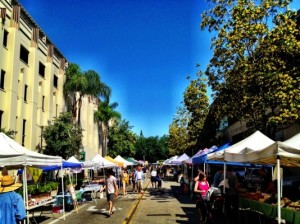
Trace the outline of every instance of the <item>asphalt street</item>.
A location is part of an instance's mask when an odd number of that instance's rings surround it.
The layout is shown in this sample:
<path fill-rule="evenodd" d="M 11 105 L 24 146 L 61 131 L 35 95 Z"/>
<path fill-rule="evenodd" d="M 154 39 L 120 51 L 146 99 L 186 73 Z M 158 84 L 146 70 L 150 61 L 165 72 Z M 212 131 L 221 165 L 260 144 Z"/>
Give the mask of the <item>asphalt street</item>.
<path fill-rule="evenodd" d="M 107 212 L 107 204 L 106 197 L 98 199 L 94 202 L 87 202 L 79 206 L 78 213 L 75 209 L 66 213 L 64 219 L 62 214 L 55 213 L 51 214 L 46 213 L 41 214 L 38 212 L 34 213 L 36 223 L 49 224 L 64 224 L 68 223 L 77 224 L 87 223 L 91 224 L 98 223 L 110 223 L 124 224 L 128 223 L 139 224 L 155 223 L 160 224 L 183 223 L 189 223 L 193 224 L 199 223 L 198 215 L 194 204 L 187 195 L 182 195 L 179 189 L 179 183 L 172 180 L 163 180 L 162 187 L 161 189 L 153 189 L 149 184 L 149 180 L 147 177 L 144 183 L 145 192 L 141 195 L 131 191 L 131 186 L 129 186 L 127 195 L 123 196 L 122 194 L 118 196 L 114 203 L 114 215 L 108 216 Z M 31 223 L 35 223 L 33 219 L 31 219 Z"/>

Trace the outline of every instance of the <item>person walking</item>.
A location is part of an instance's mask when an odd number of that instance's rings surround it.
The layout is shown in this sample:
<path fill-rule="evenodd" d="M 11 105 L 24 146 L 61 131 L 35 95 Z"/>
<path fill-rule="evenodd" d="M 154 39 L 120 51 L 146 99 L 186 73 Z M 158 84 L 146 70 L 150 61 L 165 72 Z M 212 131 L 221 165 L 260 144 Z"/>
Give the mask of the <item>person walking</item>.
<path fill-rule="evenodd" d="M 204 173 L 200 172 L 198 176 L 198 179 L 195 184 L 194 189 L 194 193 L 199 195 L 198 196 L 196 202 L 196 207 L 198 208 L 200 219 L 200 223 L 205 223 L 205 219 L 208 218 L 208 212 L 204 199 L 208 191 L 210 186 L 207 180 L 206 181 L 206 176 Z"/>
<path fill-rule="evenodd" d="M 127 187 L 129 180 L 129 175 L 126 169 L 124 169 L 121 173 L 120 175 L 122 183 L 123 195 L 127 195 Z"/>
<path fill-rule="evenodd" d="M 132 183 L 132 192 L 135 192 L 136 190 L 136 186 L 135 175 L 136 169 L 133 169 L 130 174 L 130 178 Z"/>
<path fill-rule="evenodd" d="M 229 181 L 224 181 L 225 191 L 225 215 L 230 223 L 235 224 L 239 223 L 239 221 L 237 217 L 239 217 L 239 193 L 238 195 L 239 189 L 239 184 L 236 175 L 235 175 L 231 166 L 228 166 L 226 173 L 226 179 Z M 223 173 L 222 179 L 220 180 L 224 180 L 224 175 Z M 228 186 L 226 188 L 227 183 L 225 182 L 228 182 Z"/>
<path fill-rule="evenodd" d="M 110 216 L 114 213 L 113 208 L 113 202 L 114 198 L 118 196 L 118 190 L 117 181 L 115 177 L 112 175 L 114 174 L 112 170 L 110 169 L 109 169 L 106 174 L 107 177 L 105 186 L 104 186 L 100 192 L 104 192 L 102 191 L 106 190 L 106 193 L 108 205 L 108 215 Z"/>
<path fill-rule="evenodd" d="M 0 224 L 15 224 L 19 223 L 26 218 L 26 212 L 23 199 L 22 199 L 21 195 L 13 191 L 21 187 L 23 185 L 20 183 L 15 183 L 15 182 L 14 178 L 8 175 L 4 175 L 1 180 L 0 195 Z"/>
<path fill-rule="evenodd" d="M 151 180 L 152 188 L 157 188 L 157 174 L 158 176 L 157 171 L 155 168 L 153 168 L 150 174 L 151 178 L 150 177 Z"/>
<path fill-rule="evenodd" d="M 141 165 L 138 165 L 134 175 L 135 175 L 136 186 L 137 188 L 138 193 L 143 193 L 142 189 L 143 189 L 144 173 L 142 169 Z"/>

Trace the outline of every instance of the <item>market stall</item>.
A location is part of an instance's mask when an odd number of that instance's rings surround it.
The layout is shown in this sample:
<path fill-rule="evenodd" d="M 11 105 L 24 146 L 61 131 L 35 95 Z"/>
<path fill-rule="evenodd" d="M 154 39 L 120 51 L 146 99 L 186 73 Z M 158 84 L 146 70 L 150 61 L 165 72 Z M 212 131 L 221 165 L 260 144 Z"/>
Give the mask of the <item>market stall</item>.
<path fill-rule="evenodd" d="M 23 168 L 24 170 L 22 175 L 23 185 L 23 196 L 26 209 L 28 214 L 31 209 L 28 198 L 27 179 L 27 169 L 31 167 L 49 166 L 51 165 L 62 166 L 62 158 L 58 156 L 50 156 L 35 152 L 25 148 L 3 133 L 1 131 L 0 136 L 0 166 L 9 169 L 14 169 Z M 49 200 L 44 200 L 40 202 L 39 206 L 41 206 L 49 201 L 50 201 L 50 197 Z M 27 214 L 27 220 L 29 223 L 29 217 Z"/>
<path fill-rule="evenodd" d="M 117 156 L 113 159 L 119 162 L 122 162 L 123 164 L 123 166 L 133 166 L 134 164 L 135 163 L 126 160 L 122 157 L 119 155 Z"/>
<path fill-rule="evenodd" d="M 258 146 L 259 150 L 249 150 L 245 151 L 241 154 L 238 154 L 235 156 L 226 157 L 228 161 L 238 161 L 257 164 L 261 164 L 276 165 L 277 169 L 277 203 L 276 202 L 277 207 L 277 211 L 278 223 L 281 223 L 282 214 L 282 210 L 281 206 L 285 206 L 288 205 L 284 203 L 280 197 L 281 193 L 281 182 L 280 184 L 281 177 L 281 173 L 279 167 L 283 166 L 290 167 L 294 166 L 295 167 L 300 167 L 300 133 L 287 140 L 282 142 L 280 141 L 274 142 L 270 144 L 263 147 Z M 249 148 L 254 149 L 250 144 Z M 253 142 L 254 146 L 256 144 Z M 298 217 L 298 212 L 296 216 Z"/>

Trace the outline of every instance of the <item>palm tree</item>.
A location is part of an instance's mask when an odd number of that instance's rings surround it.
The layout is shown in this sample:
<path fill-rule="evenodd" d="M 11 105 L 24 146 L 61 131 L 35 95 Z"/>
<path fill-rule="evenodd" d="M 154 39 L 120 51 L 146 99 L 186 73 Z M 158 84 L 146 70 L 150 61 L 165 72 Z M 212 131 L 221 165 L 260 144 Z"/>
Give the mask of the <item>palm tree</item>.
<path fill-rule="evenodd" d="M 108 86 L 100 81 L 100 77 L 96 71 L 90 70 L 86 72 L 82 72 L 79 66 L 75 64 L 71 63 L 66 71 L 67 79 L 64 86 L 64 90 L 67 100 L 67 104 L 71 109 L 73 122 L 75 122 L 77 117 L 78 126 L 80 123 L 80 114 L 82 103 L 82 98 L 87 95 L 94 97 L 98 97 L 105 96 L 108 88 Z"/>
<path fill-rule="evenodd" d="M 66 81 L 64 85 L 64 93 L 65 93 L 68 110 L 72 110 L 72 119 L 74 123 L 76 121 L 78 108 L 77 109 L 78 104 L 77 93 L 81 92 L 87 88 L 88 84 L 88 83 L 80 68 L 77 64 L 70 63 L 67 69 L 66 70 Z"/>
<path fill-rule="evenodd" d="M 110 100 L 111 90 L 108 88 L 106 88 L 104 93 L 105 97 L 104 101 L 99 103 L 98 109 L 94 114 L 94 120 L 99 123 L 100 127 L 101 127 L 102 139 L 102 155 L 105 156 L 107 155 L 108 133 L 109 129 L 112 123 L 115 119 L 121 119 L 121 114 L 118 112 L 114 110 L 118 105 L 119 104 L 115 102 L 110 104 Z"/>

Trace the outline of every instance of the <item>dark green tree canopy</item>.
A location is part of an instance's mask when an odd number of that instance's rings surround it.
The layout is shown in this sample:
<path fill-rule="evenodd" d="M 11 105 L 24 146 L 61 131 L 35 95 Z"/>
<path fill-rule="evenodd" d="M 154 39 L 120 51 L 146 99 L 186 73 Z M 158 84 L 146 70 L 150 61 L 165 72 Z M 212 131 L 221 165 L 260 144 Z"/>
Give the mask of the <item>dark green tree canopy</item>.
<path fill-rule="evenodd" d="M 42 135 L 47 145 L 46 146 L 44 152 L 45 154 L 50 155 L 60 156 L 65 159 L 67 159 L 72 156 L 78 155 L 80 149 L 82 145 L 82 130 L 77 124 L 73 124 L 72 117 L 71 113 L 65 112 L 67 113 L 62 113 L 59 117 L 54 120 L 53 124 L 46 127 L 45 128 Z"/>
<path fill-rule="evenodd" d="M 124 120 L 120 121 L 116 121 L 115 125 L 110 128 L 108 136 L 108 155 L 114 158 L 119 155 L 123 157 L 124 158 L 130 157 L 134 157 L 135 153 L 135 149 L 136 135 L 131 131 L 132 127 L 133 126 L 130 126 L 128 121 Z"/>

